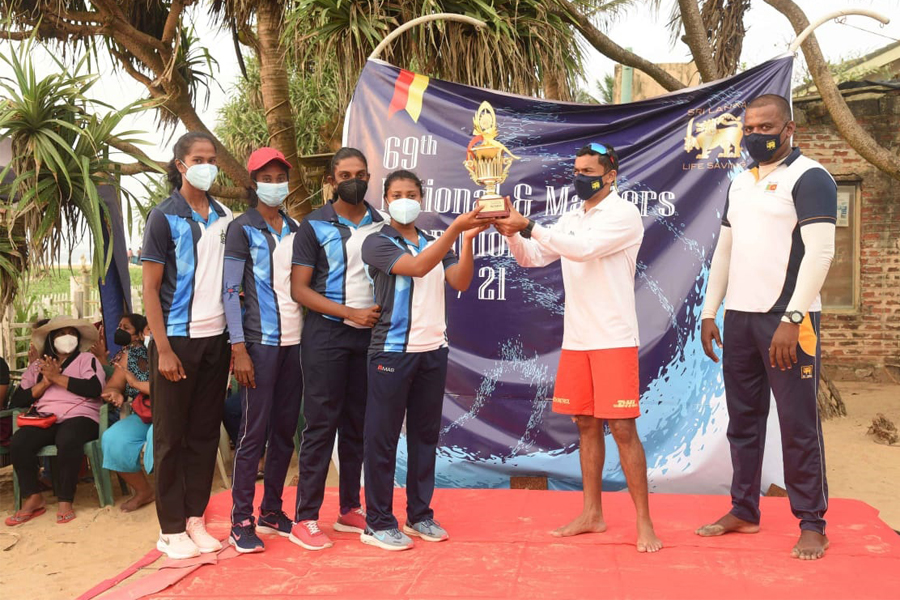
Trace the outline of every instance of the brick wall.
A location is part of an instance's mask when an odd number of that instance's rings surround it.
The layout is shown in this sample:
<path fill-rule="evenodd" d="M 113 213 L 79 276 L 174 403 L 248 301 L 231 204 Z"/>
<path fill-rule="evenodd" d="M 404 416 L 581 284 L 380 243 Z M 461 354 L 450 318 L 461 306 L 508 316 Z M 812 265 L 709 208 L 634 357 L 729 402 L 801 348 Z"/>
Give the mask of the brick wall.
<path fill-rule="evenodd" d="M 836 178 L 859 178 L 861 191 L 860 216 L 860 272 L 858 309 L 848 314 L 823 311 L 822 328 L 823 363 L 839 378 L 870 378 L 900 381 L 900 182 L 889 177 L 864 160 L 839 136 L 829 115 L 820 101 L 795 101 L 795 118 L 798 128 L 794 141 L 806 154 L 822 163 Z M 896 153 L 900 150 L 900 91 L 846 97 L 847 102 L 858 121 L 882 146 Z"/>

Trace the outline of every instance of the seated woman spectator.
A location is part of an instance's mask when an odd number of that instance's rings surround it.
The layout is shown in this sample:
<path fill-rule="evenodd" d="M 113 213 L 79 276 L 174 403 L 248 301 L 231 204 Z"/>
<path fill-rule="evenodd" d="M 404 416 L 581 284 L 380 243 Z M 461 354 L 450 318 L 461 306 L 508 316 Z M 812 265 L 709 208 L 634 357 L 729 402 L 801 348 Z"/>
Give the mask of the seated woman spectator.
<path fill-rule="evenodd" d="M 34 401 L 30 390 L 25 390 L 20 386 L 14 388 L 13 392 L 8 395 L 8 408 L 29 408 Z M 0 446 L 8 449 L 12 434 L 12 417 L 3 417 L 0 421 Z M 37 375 L 40 371 L 40 364 L 41 350 L 34 347 L 33 343 L 29 344 L 27 373 L 33 371 Z M 39 486 L 41 491 L 52 490 L 46 470 L 39 478 Z M 31 324 L 32 333 L 37 329 L 47 323 L 50 319 L 40 318 Z M 8 461 L 0 464 L 9 464 Z M 6 404 L 1 408 L 7 408 Z"/>
<path fill-rule="evenodd" d="M 85 443 L 97 438 L 99 431 L 100 396 L 105 382 L 105 376 L 96 358 L 88 351 L 97 340 L 98 332 L 89 321 L 60 315 L 32 332 L 32 343 L 35 348 L 42 349 L 42 357 L 27 369 L 21 381 L 21 389 L 30 390 L 33 406 L 38 412 L 55 416 L 55 421 L 47 427 L 29 426 L 20 427 L 11 438 L 10 454 L 23 499 L 22 509 L 5 520 L 7 525 L 17 525 L 28 521 L 46 512 L 45 502 L 39 491 L 37 452 L 46 445 L 55 445 L 58 451 L 55 469 L 57 481 L 56 495 L 58 499 L 57 523 L 68 523 L 75 518 L 73 503 Z"/>
<path fill-rule="evenodd" d="M 101 440 L 104 468 L 118 473 L 134 491 L 134 495 L 120 506 L 121 511 L 130 512 L 153 501 L 154 491 L 143 472 L 140 457 L 143 448 L 144 454 L 143 466 L 149 474 L 153 467 L 152 423 L 144 421 L 150 416 L 133 412 L 106 430 Z M 112 360 L 115 370 L 102 393 L 102 399 L 120 408 L 125 401 L 133 401 L 140 394 L 150 397 L 148 352 L 145 342 L 149 343 L 149 332 L 145 316 L 138 314 L 125 314 L 121 320 L 113 340 L 123 348 Z"/>

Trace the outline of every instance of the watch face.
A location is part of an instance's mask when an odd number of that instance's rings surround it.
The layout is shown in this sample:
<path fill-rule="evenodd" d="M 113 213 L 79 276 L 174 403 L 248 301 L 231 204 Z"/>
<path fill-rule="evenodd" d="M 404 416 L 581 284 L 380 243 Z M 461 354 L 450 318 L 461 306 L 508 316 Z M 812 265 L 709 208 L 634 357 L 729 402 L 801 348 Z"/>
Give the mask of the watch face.
<path fill-rule="evenodd" d="M 790 319 L 792 323 L 797 324 L 801 324 L 804 318 L 804 316 L 798 312 L 795 312 L 791 314 Z"/>

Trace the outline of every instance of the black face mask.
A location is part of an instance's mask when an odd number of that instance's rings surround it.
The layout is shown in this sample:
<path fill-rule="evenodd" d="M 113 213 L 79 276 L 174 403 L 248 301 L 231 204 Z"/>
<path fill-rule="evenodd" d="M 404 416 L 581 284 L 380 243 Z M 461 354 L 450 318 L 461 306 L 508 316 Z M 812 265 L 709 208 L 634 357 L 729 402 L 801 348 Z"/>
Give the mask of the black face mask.
<path fill-rule="evenodd" d="M 761 163 L 770 161 L 782 146 L 783 143 L 780 137 L 788 123 L 787 122 L 777 134 L 769 134 L 753 133 L 744 137 L 744 143 L 751 158 L 756 161 Z"/>
<path fill-rule="evenodd" d="M 367 191 L 368 182 L 362 179 L 357 178 L 353 178 L 341 182 L 336 189 L 336 193 L 339 198 L 350 204 L 356 205 L 364 201 L 365 195 Z"/>
<path fill-rule="evenodd" d="M 129 345 L 132 341 L 132 334 L 127 331 L 120 328 L 115 331 L 113 340 L 117 345 L 121 346 L 125 346 Z"/>
<path fill-rule="evenodd" d="M 603 177 L 606 177 L 606 172 L 602 175 L 594 177 L 582 174 L 579 174 L 574 177 L 573 184 L 576 193 L 581 201 L 587 201 L 599 192 L 605 188 L 608 184 L 603 181 Z"/>

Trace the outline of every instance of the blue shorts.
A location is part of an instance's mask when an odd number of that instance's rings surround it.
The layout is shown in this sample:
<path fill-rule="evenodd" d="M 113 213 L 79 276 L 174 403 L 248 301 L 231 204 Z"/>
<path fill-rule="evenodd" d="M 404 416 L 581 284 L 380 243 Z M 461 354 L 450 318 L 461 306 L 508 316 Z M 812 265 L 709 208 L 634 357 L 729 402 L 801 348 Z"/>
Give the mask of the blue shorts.
<path fill-rule="evenodd" d="M 143 422 L 138 415 L 133 413 L 117 422 L 104 432 L 101 441 L 103 457 L 103 468 L 112 471 L 131 473 L 141 471 L 140 455 L 143 448 L 143 462 L 144 470 L 149 474 L 153 469 L 153 436 L 152 425 Z"/>

